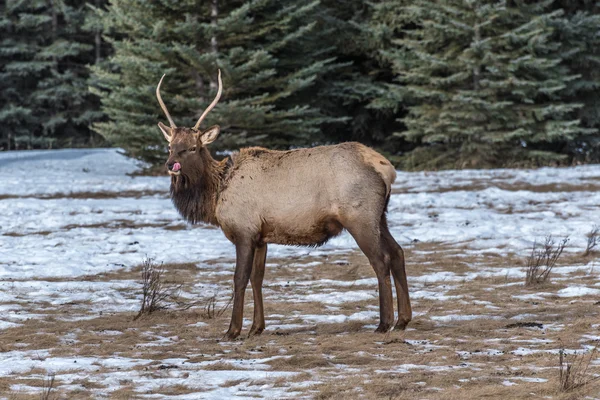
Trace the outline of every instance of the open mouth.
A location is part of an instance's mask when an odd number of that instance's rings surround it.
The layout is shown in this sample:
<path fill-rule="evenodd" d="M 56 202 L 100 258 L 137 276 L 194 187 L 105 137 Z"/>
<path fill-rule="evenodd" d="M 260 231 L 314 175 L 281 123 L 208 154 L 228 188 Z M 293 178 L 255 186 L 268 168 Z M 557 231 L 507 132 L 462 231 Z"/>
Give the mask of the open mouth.
<path fill-rule="evenodd" d="M 168 171 L 170 175 L 180 175 L 181 173 L 181 165 L 179 162 L 175 162 L 169 169 L 169 171 Z"/>

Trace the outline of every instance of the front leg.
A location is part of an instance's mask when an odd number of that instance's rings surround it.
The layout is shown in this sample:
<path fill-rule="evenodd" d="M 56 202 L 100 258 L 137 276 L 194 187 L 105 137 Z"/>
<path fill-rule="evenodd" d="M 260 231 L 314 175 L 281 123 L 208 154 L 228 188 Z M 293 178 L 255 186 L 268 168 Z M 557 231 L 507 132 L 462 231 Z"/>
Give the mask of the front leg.
<path fill-rule="evenodd" d="M 243 312 L 245 291 L 249 281 L 251 273 L 255 250 L 255 245 L 250 241 L 239 241 L 236 245 L 236 265 L 234 277 L 234 297 L 232 314 L 230 326 L 225 335 L 228 339 L 232 340 L 239 336 L 242 327 L 243 319 Z"/>

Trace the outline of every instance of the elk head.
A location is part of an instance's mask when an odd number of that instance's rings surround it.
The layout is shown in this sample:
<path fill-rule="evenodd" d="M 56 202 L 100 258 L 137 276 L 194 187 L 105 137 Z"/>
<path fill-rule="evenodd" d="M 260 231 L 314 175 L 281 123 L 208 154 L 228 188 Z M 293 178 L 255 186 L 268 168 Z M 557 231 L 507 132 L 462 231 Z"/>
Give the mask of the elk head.
<path fill-rule="evenodd" d="M 221 73 L 219 69 L 218 76 L 218 90 L 215 98 L 202 114 L 196 123 L 193 128 L 183 128 L 177 127 L 169 113 L 167 108 L 160 95 L 160 87 L 165 76 L 164 74 L 159 82 L 156 91 L 157 99 L 171 126 L 167 126 L 160 121 L 158 125 L 165 138 L 169 143 L 169 157 L 166 164 L 169 174 L 173 176 L 186 175 L 194 175 L 198 173 L 199 166 L 202 165 L 202 155 L 208 151 L 204 148 L 216 139 L 220 131 L 220 127 L 215 125 L 203 131 L 200 130 L 200 125 L 209 112 L 213 109 L 218 102 L 222 93 L 222 86 Z"/>

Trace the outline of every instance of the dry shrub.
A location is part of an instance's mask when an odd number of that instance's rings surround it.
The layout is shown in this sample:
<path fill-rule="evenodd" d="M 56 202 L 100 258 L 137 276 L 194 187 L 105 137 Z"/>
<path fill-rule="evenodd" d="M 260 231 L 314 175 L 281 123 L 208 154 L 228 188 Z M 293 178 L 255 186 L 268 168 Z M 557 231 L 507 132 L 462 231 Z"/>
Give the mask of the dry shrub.
<path fill-rule="evenodd" d="M 224 306 L 217 308 L 217 303 L 218 293 L 215 293 L 206 300 L 202 299 L 197 301 L 190 301 L 187 299 L 182 299 L 177 296 L 172 296 L 175 303 L 176 303 L 178 311 L 185 311 L 191 308 L 196 307 L 201 307 L 204 309 L 200 316 L 204 319 L 215 319 L 221 317 L 227 310 L 233 302 L 233 292 L 228 301 Z"/>
<path fill-rule="evenodd" d="M 166 309 L 170 305 L 174 306 L 177 311 L 185 311 L 193 307 L 203 306 L 204 310 L 202 317 L 206 319 L 214 319 L 223 315 L 232 303 L 233 299 L 233 294 L 225 305 L 221 308 L 217 308 L 217 293 L 205 300 L 191 301 L 182 298 L 179 294 L 183 284 L 167 283 L 164 280 L 165 269 L 163 264 L 156 264 L 153 258 L 148 258 L 143 261 L 141 272 L 142 278 L 142 300 L 140 309 L 134 320 L 136 320 L 145 314 L 150 314 L 155 311 Z"/>
<path fill-rule="evenodd" d="M 596 225 L 595 224 L 589 234 L 588 232 L 587 239 L 587 244 L 586 249 L 583 255 L 584 257 L 590 255 L 595 247 L 599 244 L 600 244 L 600 227 Z"/>
<path fill-rule="evenodd" d="M 204 313 L 201 315 L 206 319 L 214 319 L 222 316 L 232 303 L 233 299 L 233 293 L 226 305 L 218 309 L 216 308 L 217 300 L 217 294 L 216 294 L 209 298 L 204 308 Z"/>
<path fill-rule="evenodd" d="M 156 264 L 152 258 L 146 258 L 143 263 L 141 272 L 142 276 L 142 301 L 140 310 L 134 319 L 135 320 L 145 314 L 149 314 L 155 311 L 167 308 L 166 302 L 175 297 L 181 288 L 181 285 L 167 284 L 163 280 L 165 270 L 162 264 Z"/>
<path fill-rule="evenodd" d="M 545 241 L 543 245 L 541 245 L 536 241 L 533 245 L 532 251 L 527 260 L 526 286 L 529 286 L 546 282 L 548 279 L 550 273 L 564 249 L 568 241 L 568 237 L 566 237 L 557 243 L 550 235 L 545 237 Z"/>
<path fill-rule="evenodd" d="M 563 392 L 569 392 L 580 388 L 600 379 L 600 376 L 593 376 L 587 372 L 592 360 L 597 353 L 597 347 L 594 348 L 589 355 L 583 354 L 579 355 L 574 355 L 574 359 L 571 361 L 568 360 L 563 348 L 559 352 L 559 389 Z"/>
<path fill-rule="evenodd" d="M 55 376 L 52 374 L 47 376 L 43 383 L 41 395 L 40 393 L 40 400 L 49 400 L 53 398 L 52 394 L 53 388 L 54 390 Z"/>

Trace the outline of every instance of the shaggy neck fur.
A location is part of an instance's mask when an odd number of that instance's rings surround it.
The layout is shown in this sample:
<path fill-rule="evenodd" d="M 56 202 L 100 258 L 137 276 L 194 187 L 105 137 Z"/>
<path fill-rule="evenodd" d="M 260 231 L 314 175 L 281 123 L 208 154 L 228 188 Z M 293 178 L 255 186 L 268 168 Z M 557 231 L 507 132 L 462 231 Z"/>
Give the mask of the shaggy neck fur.
<path fill-rule="evenodd" d="M 220 187 L 222 187 L 222 183 L 227 163 L 226 159 L 221 162 L 214 160 L 206 148 L 201 148 L 198 152 L 195 165 L 190 164 L 184 165 L 181 176 L 171 176 L 171 183 L 170 192 L 172 201 L 181 216 L 191 223 L 203 222 L 214 225 L 219 226 L 215 213 Z"/>

